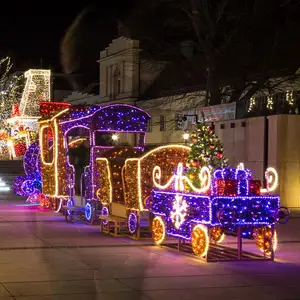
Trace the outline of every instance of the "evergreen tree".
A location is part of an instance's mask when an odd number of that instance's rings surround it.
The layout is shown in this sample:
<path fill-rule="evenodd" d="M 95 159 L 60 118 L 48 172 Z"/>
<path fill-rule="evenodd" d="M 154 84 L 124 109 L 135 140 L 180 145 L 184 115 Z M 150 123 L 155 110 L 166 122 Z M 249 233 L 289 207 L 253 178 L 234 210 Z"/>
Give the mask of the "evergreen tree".
<path fill-rule="evenodd" d="M 191 150 L 188 159 L 187 165 L 186 174 L 192 182 L 194 186 L 198 188 L 202 186 L 198 177 L 201 167 L 206 166 L 212 170 L 218 167 L 226 167 L 228 160 L 224 156 L 224 152 L 223 146 L 217 135 L 215 133 L 213 127 L 206 125 L 203 120 L 202 122 L 197 123 L 197 128 L 189 135 L 192 141 Z"/>

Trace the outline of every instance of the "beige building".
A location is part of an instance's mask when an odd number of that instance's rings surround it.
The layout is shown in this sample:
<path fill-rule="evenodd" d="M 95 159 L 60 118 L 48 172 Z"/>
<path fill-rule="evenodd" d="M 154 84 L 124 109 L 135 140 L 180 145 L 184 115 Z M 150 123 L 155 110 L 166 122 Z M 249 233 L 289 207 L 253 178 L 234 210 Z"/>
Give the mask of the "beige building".
<path fill-rule="evenodd" d="M 181 89 L 189 83 L 179 79 L 176 86 L 172 77 L 177 70 L 170 68 L 165 62 L 150 62 L 144 59 L 138 41 L 131 40 L 121 37 L 113 41 L 105 50 L 101 51 L 99 63 L 100 73 L 100 96 L 76 94 L 70 95 L 66 100 L 71 103 L 103 104 L 122 103 L 139 106 L 151 114 L 152 119 L 148 127 L 147 144 L 186 143 L 183 139 L 183 130 L 192 129 L 196 114 L 199 119 L 203 110 L 207 122 L 213 122 L 217 134 L 224 143 L 225 153 L 232 167 L 237 166 L 239 162 L 244 162 L 245 166 L 253 171 L 253 176 L 263 180 L 265 168 L 271 166 L 276 168 L 280 177 L 278 191 L 281 197 L 283 205 L 295 208 L 300 208 L 300 142 L 297 137 L 300 132 L 300 116 L 294 114 L 276 115 L 264 117 L 241 118 L 240 109 L 245 111 L 246 107 L 236 107 L 235 103 L 226 104 L 210 107 L 204 107 L 204 95 L 200 88 L 194 90 L 189 88 Z M 188 119 L 184 126 L 179 128 L 176 121 L 177 115 L 187 115 Z M 161 82 L 170 87 L 171 93 L 162 88 Z M 257 103 L 252 98 L 248 111 Z M 292 99 L 287 92 L 287 97 L 283 99 L 283 103 Z M 268 104 L 273 100 L 268 98 Z"/>

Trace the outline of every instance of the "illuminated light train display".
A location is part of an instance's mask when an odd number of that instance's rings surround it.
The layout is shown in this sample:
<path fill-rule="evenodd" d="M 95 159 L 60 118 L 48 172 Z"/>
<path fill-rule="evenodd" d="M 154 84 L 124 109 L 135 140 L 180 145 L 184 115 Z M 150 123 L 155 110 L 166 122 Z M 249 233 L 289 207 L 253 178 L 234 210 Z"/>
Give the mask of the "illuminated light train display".
<path fill-rule="evenodd" d="M 225 168 L 212 170 L 204 166 L 199 173 L 200 187 L 196 188 L 185 174 L 185 166 L 191 148 L 184 145 L 166 145 L 150 149 L 145 144 L 147 123 L 151 115 L 136 107 L 123 104 L 117 104 L 101 106 L 68 106 L 61 104 L 56 110 L 53 106 L 48 112 L 45 107 L 52 104 L 44 104 L 42 117 L 39 121 L 39 148 L 36 143 L 30 149 L 35 153 L 40 152 L 39 160 L 33 155 L 41 184 L 41 191 L 36 188 L 43 197 L 43 204 L 58 212 L 65 206 L 74 206 L 76 201 L 76 170 L 69 157 L 70 148 L 77 147 L 83 141 L 88 141 L 89 158 L 81 176 L 84 180 L 82 195 L 85 200 L 85 218 L 91 222 L 102 216 L 118 217 L 125 219 L 128 233 L 136 238 L 140 238 L 140 227 L 146 227 L 151 234 L 156 245 L 162 244 L 167 236 L 191 242 L 193 252 L 198 256 L 205 257 L 211 242 L 220 243 L 226 233 L 235 235 L 240 228 L 242 237 L 254 239 L 259 249 L 267 255 L 271 255 L 276 246 L 276 232 L 273 225 L 280 222 L 285 223 L 289 217 L 288 209 L 280 206 L 279 196 L 270 194 L 276 190 L 278 179 L 277 171 L 271 167 L 266 170 L 266 187 L 262 188 L 261 182 L 252 178 L 251 171 L 241 164 L 236 168 Z M 121 139 L 122 134 L 130 134 L 130 143 L 123 143 Z M 102 218 L 102 226 L 108 226 L 110 221 Z M 31 169 L 30 184 L 34 182 L 33 172 Z M 25 187 L 20 180 L 19 187 Z"/>

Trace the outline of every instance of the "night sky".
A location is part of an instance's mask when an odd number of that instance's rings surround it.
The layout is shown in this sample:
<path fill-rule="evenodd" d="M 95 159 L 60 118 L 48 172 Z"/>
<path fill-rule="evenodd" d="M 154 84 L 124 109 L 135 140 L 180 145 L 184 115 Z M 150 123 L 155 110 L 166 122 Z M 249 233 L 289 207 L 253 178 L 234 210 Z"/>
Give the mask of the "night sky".
<path fill-rule="evenodd" d="M 1 58 L 5 55 L 10 55 L 14 59 L 16 67 L 21 68 L 40 67 L 42 58 L 43 68 L 50 68 L 55 71 L 61 71 L 60 56 L 60 43 L 66 31 L 78 14 L 89 5 L 96 5 L 87 1 L 69 2 L 71 5 L 66 5 L 64 1 L 59 2 L 61 5 L 52 1 L 34 2 L 28 1 L 24 1 L 21 6 L 13 1 L 5 1 L 5 4 L 1 4 L 0 15 L 1 33 L 0 52 Z M 106 15 L 108 10 L 110 11 L 116 7 L 114 1 L 109 1 L 101 11 L 99 16 Z"/>

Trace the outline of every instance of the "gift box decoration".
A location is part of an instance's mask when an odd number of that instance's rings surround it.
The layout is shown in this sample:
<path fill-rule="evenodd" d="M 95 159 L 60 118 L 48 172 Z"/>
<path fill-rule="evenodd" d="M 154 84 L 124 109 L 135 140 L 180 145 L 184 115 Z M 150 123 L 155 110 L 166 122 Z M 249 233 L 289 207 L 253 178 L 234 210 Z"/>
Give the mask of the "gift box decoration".
<path fill-rule="evenodd" d="M 220 195 L 219 192 L 222 192 L 222 187 L 218 188 L 219 183 L 220 184 L 224 186 L 224 188 L 228 189 L 228 192 L 224 192 L 231 195 L 233 195 L 231 194 L 240 195 L 245 195 L 245 196 L 249 195 L 249 181 L 252 179 L 250 170 L 246 169 L 222 168 L 224 169 L 216 169 L 213 174 L 214 186 L 213 194 L 218 195 Z M 220 180 L 226 181 L 222 184 Z M 233 188 L 235 188 L 235 192 L 233 193 Z M 228 187 L 225 186 L 228 185 Z"/>
<path fill-rule="evenodd" d="M 25 153 L 27 149 L 27 147 L 25 143 L 17 143 L 19 144 L 14 144 L 14 148 L 15 156 L 17 157 L 24 156 Z"/>
<path fill-rule="evenodd" d="M 219 196 L 236 196 L 237 192 L 238 181 L 236 180 L 232 180 L 216 179 L 215 182 L 214 187 L 215 185 L 215 194 Z"/>
<path fill-rule="evenodd" d="M 249 181 L 249 195 L 253 196 L 260 195 L 260 190 L 262 186 L 262 184 L 260 180 L 255 180 L 253 179 Z"/>

